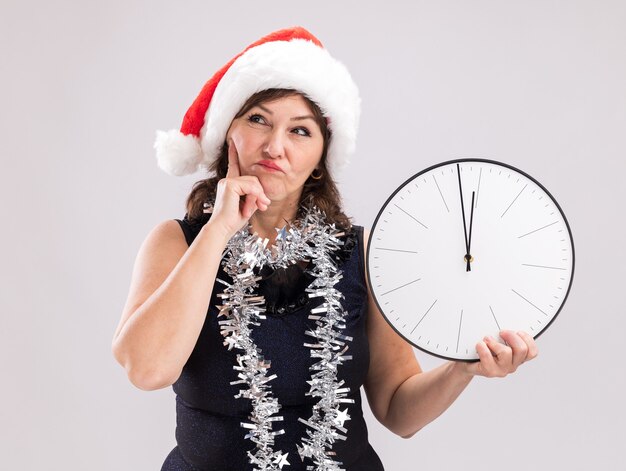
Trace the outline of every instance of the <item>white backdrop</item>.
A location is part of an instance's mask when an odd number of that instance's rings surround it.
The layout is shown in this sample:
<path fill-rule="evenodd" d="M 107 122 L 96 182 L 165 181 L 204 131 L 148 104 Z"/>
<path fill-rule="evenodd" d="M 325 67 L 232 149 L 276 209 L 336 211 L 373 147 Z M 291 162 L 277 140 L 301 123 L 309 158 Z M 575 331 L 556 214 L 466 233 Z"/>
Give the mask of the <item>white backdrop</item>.
<path fill-rule="evenodd" d="M 183 217 L 185 196 L 199 176 L 173 178 L 158 170 L 152 147 L 155 129 L 175 128 L 208 76 L 251 42 L 273 30 L 299 24 L 317 35 L 334 56 L 346 64 L 360 88 L 364 106 L 356 155 L 339 182 L 348 213 L 368 228 L 390 192 L 412 174 L 437 162 L 462 157 L 479 157 L 504 161 L 536 177 L 558 201 L 569 220 L 576 247 L 576 272 L 568 302 L 551 328 L 538 339 L 540 356 L 505 379 L 476 378 L 450 409 L 408 441 L 391 434 L 366 410 L 371 442 L 389 470 L 508 469 L 616 469 L 622 463 L 625 371 L 621 358 L 626 323 L 623 296 L 626 277 L 624 241 L 626 192 L 626 3 L 618 1 L 550 1 L 312 2 L 30 1 L 0 2 L 0 102 L 2 243 L 0 357 L 1 365 L 0 452 L 3 470 L 51 469 L 105 471 L 158 470 L 174 444 L 175 404 L 171 388 L 146 393 L 133 387 L 111 354 L 110 343 L 126 297 L 135 255 L 146 234 L 161 220 Z M 416 352 L 424 370 L 442 361 Z"/>

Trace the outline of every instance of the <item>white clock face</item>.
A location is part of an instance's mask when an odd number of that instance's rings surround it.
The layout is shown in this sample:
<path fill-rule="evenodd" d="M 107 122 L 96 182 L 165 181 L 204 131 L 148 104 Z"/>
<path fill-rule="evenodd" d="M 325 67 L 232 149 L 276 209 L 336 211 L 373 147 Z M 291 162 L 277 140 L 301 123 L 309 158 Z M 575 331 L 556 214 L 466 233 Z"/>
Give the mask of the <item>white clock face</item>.
<path fill-rule="evenodd" d="M 480 159 L 459 159 L 435 165 L 410 178 L 394 192 L 379 212 L 370 234 L 367 256 L 369 284 L 379 309 L 395 330 L 414 346 L 439 357 L 457 360 L 478 360 L 475 346 L 486 334 L 498 339 L 500 330 L 523 330 L 536 337 L 545 330 L 562 308 L 570 289 L 574 270 L 574 246 L 567 220 L 555 200 L 541 184 L 520 170 L 496 161 Z M 468 243 L 471 262 L 467 263 Z"/>

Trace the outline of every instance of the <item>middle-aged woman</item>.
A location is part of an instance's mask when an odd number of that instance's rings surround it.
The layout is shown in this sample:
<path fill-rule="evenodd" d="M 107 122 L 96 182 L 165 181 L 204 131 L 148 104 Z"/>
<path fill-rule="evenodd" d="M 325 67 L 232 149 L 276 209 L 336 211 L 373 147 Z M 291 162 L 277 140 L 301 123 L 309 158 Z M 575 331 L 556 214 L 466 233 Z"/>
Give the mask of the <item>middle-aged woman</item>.
<path fill-rule="evenodd" d="M 384 469 L 369 442 L 361 405 L 361 385 L 375 417 L 392 432 L 407 439 L 444 412 L 476 375 L 501 378 L 538 354 L 533 338 L 524 332 L 501 331 L 502 343 L 490 337 L 476 344 L 479 362 L 449 362 L 423 373 L 411 348 L 386 322 L 372 298 L 366 279 L 365 258 L 368 233 L 345 216 L 334 179 L 353 151 L 360 110 L 358 90 L 344 66 L 330 56 L 317 39 L 303 28 L 291 28 L 270 34 L 248 47 L 209 79 L 186 115 L 181 130 L 159 133 L 156 145 L 160 167 L 172 175 L 186 175 L 205 167 L 211 175 L 196 184 L 188 198 L 185 218 L 162 222 L 147 236 L 136 259 L 129 295 L 113 341 L 113 352 L 135 386 L 146 391 L 174 386 L 177 413 L 176 446 L 168 455 L 161 470 L 245 470 L 303 469 L 363 471 Z"/>

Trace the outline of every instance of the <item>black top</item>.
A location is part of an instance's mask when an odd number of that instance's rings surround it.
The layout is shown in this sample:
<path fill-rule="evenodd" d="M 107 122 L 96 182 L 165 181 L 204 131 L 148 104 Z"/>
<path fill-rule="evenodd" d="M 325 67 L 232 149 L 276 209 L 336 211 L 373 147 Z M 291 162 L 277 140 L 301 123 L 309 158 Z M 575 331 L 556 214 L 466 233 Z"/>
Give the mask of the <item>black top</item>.
<path fill-rule="evenodd" d="M 255 444 L 244 437 L 246 432 L 239 423 L 247 421 L 252 408 L 249 399 L 235 397 L 243 385 L 230 385 L 237 377 L 233 367 L 237 353 L 235 349 L 229 350 L 224 346 L 217 319 L 219 299 L 223 284 L 215 282 L 206 319 L 194 349 L 173 388 L 176 394 L 177 425 L 176 430 L 177 445 L 163 464 L 162 471 L 199 470 L 239 471 L 252 469 L 245 450 L 253 450 Z M 283 471 L 305 470 L 312 462 L 307 458 L 303 463 L 296 448 L 308 427 L 297 418 L 309 419 L 316 399 L 304 394 L 309 391 L 310 367 L 315 361 L 304 343 L 312 341 L 304 332 L 314 326 L 314 321 L 307 319 L 311 309 L 323 302 L 322 298 L 309 298 L 303 293 L 310 280 L 300 265 L 293 265 L 287 269 L 265 270 L 260 274 L 265 278 L 259 282 L 259 292 L 266 298 L 267 318 L 252 330 L 252 338 L 271 364 L 270 373 L 278 376 L 271 381 L 272 392 L 282 406 L 279 413 L 285 419 L 274 424 L 274 430 L 284 429 L 285 433 L 276 437 L 274 449 L 288 452 L 289 465 Z M 346 471 L 383 471 L 382 462 L 369 443 L 367 430 L 362 411 L 360 389 L 365 379 L 369 364 L 369 349 L 366 328 L 367 296 L 362 255 L 363 231 L 362 226 L 353 226 L 342 239 L 346 242 L 343 248 L 333 254 L 344 276 L 335 286 L 346 298 L 341 302 L 347 314 L 345 330 L 341 334 L 353 337 L 347 352 L 353 358 L 338 367 L 338 380 L 344 380 L 355 403 L 344 403 L 350 417 L 343 425 L 347 430 L 347 439 L 334 442 L 335 459 L 342 462 Z M 190 246 L 209 217 L 208 213 L 199 221 L 190 221 L 186 214 L 182 221 L 177 219 Z M 217 277 L 228 282 L 232 280 L 219 266 Z"/>

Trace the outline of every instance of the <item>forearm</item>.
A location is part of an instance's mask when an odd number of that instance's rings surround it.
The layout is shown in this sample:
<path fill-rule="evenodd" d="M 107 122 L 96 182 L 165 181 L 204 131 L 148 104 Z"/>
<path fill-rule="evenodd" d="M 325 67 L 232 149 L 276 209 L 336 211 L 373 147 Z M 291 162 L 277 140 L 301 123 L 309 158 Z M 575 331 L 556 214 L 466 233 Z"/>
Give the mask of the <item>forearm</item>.
<path fill-rule="evenodd" d="M 143 389 L 156 389 L 165 387 L 175 381 L 194 348 L 198 337 L 204 323 L 222 253 L 227 241 L 221 233 L 207 223 L 202 229 L 192 244 L 162 284 L 131 316 L 120 331 L 115 343 L 116 356 L 126 369 L 129 377 L 134 384 Z"/>
<path fill-rule="evenodd" d="M 408 438 L 439 416 L 451 405 L 470 382 L 473 376 L 464 371 L 459 362 L 448 362 L 430 371 L 419 373 L 409 378 L 401 384 L 392 397 L 385 422 L 388 428 L 404 438 Z"/>

